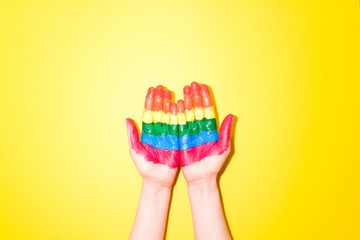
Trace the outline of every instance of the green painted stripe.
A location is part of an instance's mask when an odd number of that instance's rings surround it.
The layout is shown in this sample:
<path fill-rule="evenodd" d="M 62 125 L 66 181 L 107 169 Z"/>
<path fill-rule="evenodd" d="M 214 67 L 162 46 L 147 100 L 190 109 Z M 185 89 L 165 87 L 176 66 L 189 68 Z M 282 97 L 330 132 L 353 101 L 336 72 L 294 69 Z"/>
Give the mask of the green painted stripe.
<path fill-rule="evenodd" d="M 159 123 L 161 122 L 155 123 L 144 123 L 143 121 L 142 130 L 145 134 L 146 134 L 154 136 L 165 136 L 169 134 L 171 135 L 178 136 L 178 125 L 172 125 L 164 123 Z"/>
<path fill-rule="evenodd" d="M 188 122 L 184 125 L 173 125 L 157 122 L 159 123 L 144 123 L 143 121 L 142 131 L 146 134 L 154 136 L 165 136 L 169 134 L 172 135 L 181 137 L 185 135 L 194 135 L 198 134 L 203 131 L 210 131 L 217 130 L 216 120 L 215 118 L 211 119 L 202 118 L 204 119 L 197 121 Z"/>
<path fill-rule="evenodd" d="M 187 122 L 187 124 L 185 125 L 179 125 L 179 137 L 181 137 L 185 135 L 194 135 L 198 134 L 203 131 L 210 131 L 217 130 L 216 120 L 215 118 L 211 119 L 209 119 L 203 118 L 202 120 L 198 121 Z"/>

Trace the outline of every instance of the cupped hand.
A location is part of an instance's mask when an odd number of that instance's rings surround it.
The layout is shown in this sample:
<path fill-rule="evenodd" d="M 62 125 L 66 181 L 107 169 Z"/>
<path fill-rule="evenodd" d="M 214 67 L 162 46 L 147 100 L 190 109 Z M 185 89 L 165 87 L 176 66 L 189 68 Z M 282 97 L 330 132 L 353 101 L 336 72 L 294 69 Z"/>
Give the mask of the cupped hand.
<path fill-rule="evenodd" d="M 230 151 L 230 137 L 231 127 L 233 119 L 233 115 L 229 114 L 223 121 L 221 125 L 219 135 L 217 130 L 216 117 L 214 108 L 208 88 L 204 83 L 200 87 L 198 83 L 194 82 L 189 86 L 184 86 L 184 100 L 179 100 L 177 104 L 178 110 L 179 134 L 180 156 L 180 162 L 183 174 L 188 184 L 209 180 L 216 179 L 218 173 L 222 167 Z"/>
<path fill-rule="evenodd" d="M 139 172 L 144 180 L 157 184 L 164 187 L 172 187 L 176 174 L 178 168 L 179 158 L 178 127 L 177 122 L 177 107 L 175 103 L 171 103 L 171 93 L 168 89 L 164 91 L 164 87 L 160 85 L 155 88 L 149 88 L 146 96 L 143 117 L 141 140 L 140 142 L 137 129 L 132 119 L 126 119 L 127 128 L 130 148 L 130 154 Z"/>

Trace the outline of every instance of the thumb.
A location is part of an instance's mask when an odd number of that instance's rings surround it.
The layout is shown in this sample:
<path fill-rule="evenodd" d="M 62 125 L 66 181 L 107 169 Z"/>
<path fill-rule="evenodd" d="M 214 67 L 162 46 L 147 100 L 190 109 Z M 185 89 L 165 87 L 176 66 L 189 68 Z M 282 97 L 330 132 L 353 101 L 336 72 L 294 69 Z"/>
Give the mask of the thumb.
<path fill-rule="evenodd" d="M 231 128 L 234 117 L 232 114 L 230 114 L 226 116 L 222 123 L 220 128 L 219 139 L 218 144 L 225 150 L 227 150 L 230 145 L 230 138 Z"/>
<path fill-rule="evenodd" d="M 138 132 L 133 120 L 129 118 L 127 118 L 126 121 L 127 131 L 130 148 L 134 149 L 135 151 L 140 148 L 139 137 Z"/>

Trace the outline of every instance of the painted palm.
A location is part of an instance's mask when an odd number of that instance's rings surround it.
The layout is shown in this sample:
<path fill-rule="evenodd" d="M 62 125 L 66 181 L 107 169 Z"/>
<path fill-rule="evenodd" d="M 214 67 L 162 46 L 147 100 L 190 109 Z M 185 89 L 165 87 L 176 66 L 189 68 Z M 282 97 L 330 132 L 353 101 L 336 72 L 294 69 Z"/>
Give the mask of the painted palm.
<path fill-rule="evenodd" d="M 177 105 L 178 109 L 179 135 L 180 163 L 185 177 L 187 181 L 195 180 L 207 177 L 211 175 L 217 174 L 224 162 L 230 150 L 230 133 L 233 115 L 228 115 L 224 120 L 221 126 L 219 134 L 217 130 L 216 117 L 214 108 L 209 91 L 208 87 L 204 84 L 200 87 L 198 83 L 194 82 L 189 86 L 184 86 L 184 100 L 179 100 Z"/>
<path fill-rule="evenodd" d="M 139 172 L 144 179 L 147 179 L 168 187 L 172 186 L 177 172 L 179 161 L 179 148 L 178 137 L 177 114 L 177 108 L 175 103 L 171 103 L 171 95 L 170 91 L 166 90 L 160 85 L 155 89 L 150 87 L 146 96 L 143 117 L 141 140 L 139 142 L 139 136 L 133 120 L 127 119 L 126 121 L 130 146 L 130 153 Z"/>
<path fill-rule="evenodd" d="M 171 103 L 171 92 L 168 90 L 164 90 L 160 84 L 156 89 L 150 87 L 146 97 L 143 118 L 141 140 L 142 146 L 151 153 L 147 155 L 147 160 L 152 162 L 166 165 L 172 168 L 177 168 L 179 160 L 179 147 L 178 136 L 177 113 L 177 107 L 175 103 Z"/>
<path fill-rule="evenodd" d="M 132 120 L 128 119 L 127 123 L 130 146 L 130 151 L 137 167 L 143 177 L 150 176 L 157 176 L 160 180 L 160 176 L 168 174 L 167 178 L 169 185 L 175 175 L 179 160 L 185 177 L 187 181 L 197 180 L 211 176 L 217 175 L 227 156 L 230 150 L 230 131 L 233 118 L 231 114 L 225 118 L 218 133 L 215 112 L 214 108 L 208 87 L 204 84 L 200 87 L 198 83 L 194 82 L 190 86 L 184 86 L 184 100 L 179 100 L 177 105 L 171 102 L 171 92 L 165 89 L 160 85 L 155 88 L 149 88 L 145 101 L 142 126 L 141 140 L 139 141 L 137 130 Z"/>

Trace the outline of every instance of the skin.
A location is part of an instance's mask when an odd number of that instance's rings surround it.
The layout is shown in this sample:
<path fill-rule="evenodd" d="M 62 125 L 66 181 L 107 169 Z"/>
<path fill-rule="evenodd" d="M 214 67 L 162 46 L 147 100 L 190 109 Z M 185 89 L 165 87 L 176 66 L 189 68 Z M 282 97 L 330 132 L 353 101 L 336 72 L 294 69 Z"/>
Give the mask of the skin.
<path fill-rule="evenodd" d="M 148 144 L 139 141 L 138 133 L 133 121 L 129 118 L 126 121 L 130 146 L 130 153 L 143 179 L 142 189 L 137 213 L 131 234 L 129 239 L 163 239 L 164 235 L 170 199 L 179 160 L 188 186 L 188 192 L 191 205 L 195 237 L 197 239 L 231 239 L 220 199 L 217 181 L 217 176 L 224 162 L 230 151 L 230 135 L 233 118 L 231 114 L 226 117 L 221 125 L 219 135 L 216 129 L 216 121 L 210 94 L 207 85 L 198 85 L 196 82 L 184 87 L 184 100 L 179 100 L 177 105 L 171 102 L 169 92 L 164 91 L 162 85 L 155 88 L 150 88 L 146 97 L 143 125 L 147 132 L 159 136 L 154 142 L 149 141 Z M 183 141 L 177 142 L 177 149 L 169 150 L 156 148 L 167 141 L 166 134 L 176 131 L 176 128 L 170 129 L 175 125 L 179 124 L 179 130 L 178 135 L 188 135 L 193 137 L 182 137 Z M 215 121 L 215 125 L 209 125 L 209 121 Z M 174 142 L 171 147 L 176 148 L 176 142 Z M 169 112 L 169 105 L 171 117 L 167 117 Z M 196 146 L 185 148 L 195 144 Z"/>
<path fill-rule="evenodd" d="M 233 115 L 229 114 L 224 120 L 221 126 L 218 141 L 207 143 L 181 151 L 180 152 L 180 162 L 184 176 L 187 182 L 195 181 L 212 176 L 217 176 L 217 175 L 230 151 L 230 138 L 231 126 L 233 119 Z M 207 86 L 204 83 L 200 88 L 198 83 L 192 82 L 191 87 L 187 86 L 184 87 L 184 101 L 179 100 L 177 104 L 179 113 L 184 112 L 184 108 L 189 111 L 194 111 L 195 108 L 199 108 L 206 109 L 213 106 L 210 93 Z M 196 167 L 200 164 L 193 164 L 199 162 L 200 162 L 211 156 L 219 156 L 220 160 L 215 163 L 210 163 L 202 168 Z M 189 129 L 184 129 L 180 128 L 180 131 L 189 131 Z M 204 118 L 203 114 L 200 118 Z M 190 128 L 190 135 L 192 132 Z"/>
<path fill-rule="evenodd" d="M 142 139 L 140 143 L 139 140 L 138 133 L 131 120 L 127 120 L 127 125 L 130 132 L 131 149 L 136 153 L 144 157 L 146 161 L 168 166 L 177 169 L 178 167 L 179 158 L 178 143 L 169 144 L 175 150 L 170 150 L 154 147 L 157 145 L 168 145 L 168 138 L 167 133 L 171 131 L 170 123 L 171 117 L 165 118 L 166 114 L 171 113 L 175 117 L 177 114 L 177 108 L 175 103 L 171 103 L 171 94 L 169 90 L 164 91 L 163 86 L 159 85 L 156 89 L 152 88 L 149 88 L 145 101 L 143 120 L 143 131 L 144 129 L 144 123 L 146 122 L 147 129 L 154 134 L 157 135 L 153 142 L 151 139 L 148 143 L 144 143 L 145 134 L 142 134 Z M 177 126 L 177 122 L 173 122 L 173 126 Z M 173 129 L 176 133 L 177 136 L 177 130 Z M 152 112 L 152 114 L 147 114 L 148 112 Z"/>
<path fill-rule="evenodd" d="M 129 239 L 164 239 L 165 229 L 172 189 L 177 171 L 179 159 L 179 149 L 170 151 L 165 149 L 158 149 L 148 144 L 140 142 L 138 132 L 133 120 L 127 118 L 126 121 L 130 150 L 130 154 L 143 180 L 141 193 L 136 216 L 132 230 Z M 171 119 L 170 117 L 168 121 L 165 117 L 165 124 L 161 123 L 164 113 L 170 113 L 174 115 L 173 120 L 176 119 L 177 111 L 176 103 L 171 103 L 169 92 L 163 90 L 161 85 L 155 89 L 149 87 L 145 102 L 145 111 L 156 111 L 160 113 L 152 117 L 148 117 L 147 120 L 152 128 L 156 129 L 157 133 L 161 134 L 157 141 L 166 141 L 165 134 Z M 143 117 L 146 118 L 146 113 Z"/>
<path fill-rule="evenodd" d="M 201 145 L 180 151 L 180 160 L 183 174 L 187 183 L 188 192 L 191 206 L 194 227 L 195 239 L 231 239 L 231 235 L 224 215 L 224 211 L 221 203 L 217 181 L 217 176 L 225 161 L 230 151 L 230 138 L 231 126 L 233 119 L 233 115 L 229 114 L 222 123 L 219 134 L 219 140 L 209 143 L 205 143 Z M 212 106 L 212 100 L 207 86 L 203 84 L 200 88 L 197 82 L 192 82 L 191 87 L 187 86 L 184 87 L 184 102 L 178 101 L 178 111 L 181 112 L 185 108 L 190 111 L 195 111 L 195 108 L 201 108 L 205 109 Z M 187 131 L 185 129 L 180 128 L 180 131 Z M 198 119 L 204 116 L 199 115 Z M 191 113 L 185 116 L 191 116 Z"/>

